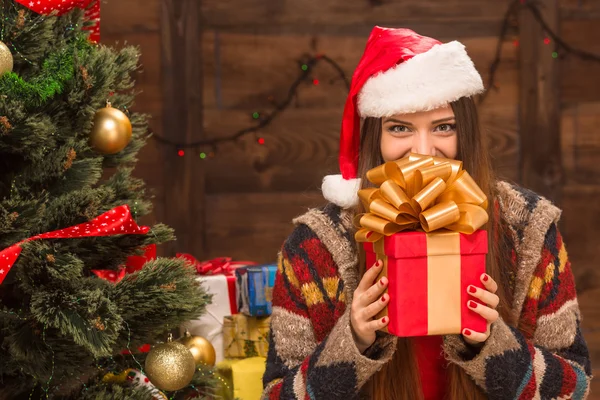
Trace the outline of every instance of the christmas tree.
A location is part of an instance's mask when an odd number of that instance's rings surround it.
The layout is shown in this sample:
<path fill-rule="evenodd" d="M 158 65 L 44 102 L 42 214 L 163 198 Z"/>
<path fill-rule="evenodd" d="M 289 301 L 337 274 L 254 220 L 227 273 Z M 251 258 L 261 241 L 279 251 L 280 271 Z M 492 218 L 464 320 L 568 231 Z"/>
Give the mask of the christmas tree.
<path fill-rule="evenodd" d="M 121 384 L 141 379 L 146 355 L 142 347 L 166 341 L 168 331 L 201 314 L 209 297 L 196 282 L 193 269 L 178 258 L 160 258 L 151 260 L 135 271 L 124 268 L 132 256 L 140 257 L 154 245 L 174 239 L 173 231 L 162 223 L 151 227 L 138 226 L 135 221 L 152 210 L 143 182 L 131 175 L 138 152 L 148 138 L 146 117 L 129 111 L 135 97 L 133 75 L 138 68 L 138 49 L 131 47 L 116 50 L 95 43 L 97 10 L 89 9 L 89 1 L 30 1 L 0 0 L 0 197 L 0 386 L 0 399 L 38 398 L 71 399 L 123 399 L 162 398 L 141 385 Z M 194 380 L 180 392 L 167 394 L 171 397 L 183 396 L 187 388 L 210 384 L 210 374 L 193 367 Z"/>

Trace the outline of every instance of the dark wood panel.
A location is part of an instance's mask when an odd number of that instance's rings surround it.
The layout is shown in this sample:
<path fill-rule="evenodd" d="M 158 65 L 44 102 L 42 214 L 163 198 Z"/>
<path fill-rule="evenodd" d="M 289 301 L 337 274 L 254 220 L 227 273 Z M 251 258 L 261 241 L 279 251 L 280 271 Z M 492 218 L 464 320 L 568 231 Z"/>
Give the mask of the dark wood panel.
<path fill-rule="evenodd" d="M 598 199 L 600 195 L 600 186 L 569 185 L 564 188 L 563 215 L 561 219 L 561 228 L 573 267 L 579 292 L 584 292 L 600 287 L 600 272 L 597 267 L 597 254 L 600 247 L 600 208 L 598 208 Z"/>
<path fill-rule="evenodd" d="M 230 256 L 238 259 L 253 260 L 260 262 L 271 262 L 276 260 L 277 253 L 286 238 L 293 230 L 292 218 L 302 214 L 310 208 L 326 204 L 320 192 L 296 192 L 298 193 L 232 194 L 207 195 L 206 201 L 207 229 L 207 257 Z"/>
<path fill-rule="evenodd" d="M 218 0 L 205 0 L 202 6 L 208 28 L 240 33 L 299 34 L 317 35 L 321 34 L 356 35 L 363 37 L 368 34 L 374 25 L 401 27 L 411 28 L 422 34 L 437 37 L 465 37 L 497 34 L 502 16 L 509 2 L 508 0 L 494 1 L 465 0 L 455 1 L 434 0 L 413 2 L 397 1 L 382 2 L 377 6 L 368 1 L 329 0 L 325 2 L 317 0 L 291 1 L 237 0 L 222 1 Z"/>
<path fill-rule="evenodd" d="M 161 0 L 161 64 L 164 99 L 163 104 L 163 136 L 175 141 L 188 143 L 203 137 L 201 128 L 203 116 L 202 95 L 202 55 L 195 50 L 202 40 L 200 4 L 197 0 Z M 193 157 L 173 157 L 173 148 L 163 145 L 163 152 L 165 188 L 165 205 L 164 222 L 175 229 L 178 240 L 165 246 L 167 253 L 186 252 L 193 251 L 199 257 L 203 257 L 205 248 L 204 197 L 204 178 L 203 169 L 195 168 Z"/>
<path fill-rule="evenodd" d="M 593 379 L 591 382 L 590 387 L 591 389 L 588 397 L 586 398 L 589 400 L 600 400 L 600 381 L 597 379 Z M 598 374 L 600 373 L 600 369 L 592 369 L 592 373 L 594 377 L 599 375 Z M 594 364 L 592 365 L 596 365 L 598 364 Z"/>
<path fill-rule="evenodd" d="M 289 109 L 284 112 L 270 125 L 262 130 L 258 135 L 266 140 L 264 145 L 259 145 L 253 135 L 247 136 L 236 143 L 222 144 L 214 158 L 207 160 L 206 193 L 234 192 L 292 191 L 317 190 L 324 175 L 328 173 L 337 173 L 337 155 L 341 109 L 310 110 L 300 109 Z M 205 113 L 205 129 L 208 137 L 224 137 L 253 123 L 248 113 L 236 111 L 207 111 Z"/>
<path fill-rule="evenodd" d="M 592 17 L 597 16 L 600 12 L 600 3 L 596 0 L 559 0 L 560 12 L 561 18 L 581 18 Z"/>
<path fill-rule="evenodd" d="M 332 109 L 290 109 L 285 111 L 270 125 L 262 130 L 257 136 L 265 139 L 265 145 L 259 145 L 254 136 L 250 135 L 236 143 L 225 144 L 219 147 L 215 158 L 204 160 L 207 170 L 206 179 L 207 193 L 237 192 L 268 192 L 318 190 L 324 175 L 331 173 L 338 173 L 337 158 L 341 112 L 341 107 Z M 517 165 L 516 106 L 494 106 L 490 103 L 481 108 L 481 122 L 492 146 L 496 166 L 501 176 L 514 181 L 516 177 Z M 252 124 L 251 117 L 246 112 L 206 110 L 204 123 L 207 137 L 223 137 Z"/>
<path fill-rule="evenodd" d="M 147 33 L 153 32 L 158 33 L 160 29 L 160 0 L 127 0 L 125 1 L 103 1 L 101 7 L 101 19 L 102 23 L 101 28 L 102 42 L 104 42 L 104 35 L 119 35 L 126 37 L 133 33 L 138 33 L 142 32 Z"/>
<path fill-rule="evenodd" d="M 149 192 L 154 198 L 153 202 L 155 206 L 155 213 L 159 222 L 162 218 L 162 208 L 165 197 L 165 166 L 164 157 L 168 157 L 175 160 L 178 156 L 173 148 L 169 155 L 164 145 L 151 138 L 150 138 L 142 149 L 138 155 L 138 160 L 135 166 L 134 175 L 144 180 L 147 188 Z M 150 122 L 150 127 L 157 126 L 162 130 L 162 119 L 158 118 L 153 118 Z"/>
<path fill-rule="evenodd" d="M 600 361 L 600 308 L 598 305 L 598 300 L 600 297 L 600 289 L 594 289 L 586 292 L 577 296 L 582 314 L 582 331 L 589 348 L 592 366 L 597 366 Z M 592 380 L 592 392 L 589 399 L 596 399 L 600 398 L 600 385 L 596 384 L 597 379 Z M 600 372 L 600 369 L 594 369 L 594 377 Z"/>
<path fill-rule="evenodd" d="M 486 137 L 492 156 L 494 168 L 499 178 L 513 182 L 517 181 L 519 176 L 518 165 L 519 156 L 518 149 L 518 128 L 517 124 L 518 108 L 516 105 L 509 105 L 503 106 L 486 102 L 479 110 L 480 117 L 483 133 Z"/>
<path fill-rule="evenodd" d="M 600 102 L 588 103 L 574 104 L 563 109 L 561 121 L 561 147 L 567 182 L 571 184 L 580 184 L 589 185 L 600 184 L 600 168 L 599 164 L 600 156 L 600 137 L 598 134 L 598 126 L 600 122 Z"/>
<path fill-rule="evenodd" d="M 519 101 L 520 109 L 519 121 L 522 134 L 520 136 L 520 183 L 560 204 L 562 181 L 561 149 L 560 147 L 558 73 L 557 64 L 544 43 L 545 34 L 529 10 L 525 9 L 519 14 L 520 36 L 519 40 L 520 58 L 520 97 Z M 558 13 L 557 0 L 548 0 L 544 5 L 542 13 L 550 28 L 556 30 L 558 23 Z"/>
<path fill-rule="evenodd" d="M 600 273 L 597 268 L 597 252 L 600 245 L 600 210 L 597 206 L 597 200 L 600 196 L 600 186 L 577 186 L 573 185 L 565 187 L 563 194 L 563 215 L 561 221 L 561 229 L 566 245 L 576 282 L 579 303 L 582 314 L 582 331 L 588 345 L 593 366 L 600 362 L 600 309 L 598 301 L 600 297 Z M 588 398 L 592 399 L 599 399 L 600 387 L 596 380 L 592 380 L 592 392 Z M 594 370 L 596 375 L 600 370 Z"/>
<path fill-rule="evenodd" d="M 569 103 L 600 101 L 600 92 L 598 89 L 600 86 L 600 62 L 595 62 L 581 59 L 571 55 L 564 55 L 564 59 L 561 60 L 560 67 L 561 75 L 560 86 L 562 103 Z M 600 14 L 596 19 L 583 19 L 563 20 L 561 24 L 561 34 L 566 42 L 576 48 L 599 55 L 600 57 L 600 42 L 596 39 L 600 37 Z M 560 50 L 558 54 L 563 54 Z"/>
<path fill-rule="evenodd" d="M 205 33 L 203 46 L 204 64 L 204 103 L 207 108 L 229 109 L 233 108 L 242 109 L 252 112 L 272 109 L 271 95 L 276 101 L 282 101 L 287 95 L 291 84 L 301 72 L 299 60 L 306 54 L 323 53 L 340 65 L 350 79 L 364 49 L 367 36 L 319 36 L 285 35 L 275 36 L 248 34 L 219 33 L 214 31 Z M 293 103 L 295 107 L 310 108 L 337 107 L 342 109 L 347 93 L 346 87 L 332 67 L 322 62 L 315 67 L 314 75 L 320 82 L 316 86 L 309 82 L 301 86 Z M 517 50 L 512 41 L 503 44 L 503 58 L 496 77 L 497 87 L 492 90 L 486 101 L 492 104 L 514 104 L 517 99 L 518 87 Z M 496 37 L 462 39 L 473 61 L 486 82 L 497 42 Z"/>

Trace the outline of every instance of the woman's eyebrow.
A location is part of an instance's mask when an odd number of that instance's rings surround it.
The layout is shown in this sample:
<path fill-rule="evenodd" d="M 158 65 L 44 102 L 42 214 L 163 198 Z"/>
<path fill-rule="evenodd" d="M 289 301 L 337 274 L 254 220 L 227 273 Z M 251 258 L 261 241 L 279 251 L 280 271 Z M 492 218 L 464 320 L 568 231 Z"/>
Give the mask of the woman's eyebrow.
<path fill-rule="evenodd" d="M 436 124 L 442 122 L 443 122 L 455 119 L 455 116 L 451 116 L 451 117 L 444 118 L 432 121 L 432 124 Z"/>
<path fill-rule="evenodd" d="M 400 120 L 393 118 L 389 118 L 385 120 L 386 124 L 388 122 L 392 122 L 405 125 L 412 126 L 413 124 L 409 122 Z"/>

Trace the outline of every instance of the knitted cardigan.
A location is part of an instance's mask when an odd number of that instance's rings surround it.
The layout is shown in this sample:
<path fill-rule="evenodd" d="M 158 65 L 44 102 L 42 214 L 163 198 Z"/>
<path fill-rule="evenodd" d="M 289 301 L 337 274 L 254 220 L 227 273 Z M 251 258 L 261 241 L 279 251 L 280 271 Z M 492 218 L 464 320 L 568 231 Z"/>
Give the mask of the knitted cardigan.
<path fill-rule="evenodd" d="M 582 399 L 587 396 L 591 375 L 588 349 L 580 329 L 580 313 L 577 301 L 573 276 L 563 241 L 557 227 L 560 211 L 548 201 L 527 190 L 501 182 L 497 186 L 497 198 L 503 218 L 509 226 L 517 255 L 517 262 L 512 313 L 519 328 L 513 328 L 500 319 L 492 324 L 490 336 L 476 355 L 471 351 L 459 335 L 444 336 L 443 350 L 448 361 L 459 365 L 487 394 L 489 399 Z M 322 209 L 313 209 L 294 220 L 296 227 L 284 244 L 279 256 L 279 267 L 273 292 L 270 345 L 263 382 L 264 386 L 263 399 L 358 399 L 363 384 L 390 360 L 395 350 L 396 338 L 386 334 L 380 335 L 364 355 L 359 352 L 354 342 L 350 326 L 349 312 L 353 294 L 359 281 L 357 256 L 350 213 L 330 204 Z"/>

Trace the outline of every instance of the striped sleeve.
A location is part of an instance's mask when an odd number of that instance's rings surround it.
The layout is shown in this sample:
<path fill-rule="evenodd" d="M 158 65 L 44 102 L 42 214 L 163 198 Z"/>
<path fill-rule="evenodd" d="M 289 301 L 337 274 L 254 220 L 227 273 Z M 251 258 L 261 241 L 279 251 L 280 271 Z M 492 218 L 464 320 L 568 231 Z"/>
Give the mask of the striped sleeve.
<path fill-rule="evenodd" d="M 462 366 L 487 393 L 490 399 L 583 399 L 587 397 L 591 376 L 589 352 L 580 327 L 580 315 L 575 288 L 574 278 L 562 237 L 554 223 L 546 234 L 540 262 L 536 268 L 525 301 L 520 324 L 531 326 L 535 329 L 531 335 L 526 334 L 527 330 L 519 330 L 509 326 L 502 319 L 492 325 L 491 334 L 478 355 L 471 359 L 465 358 L 465 345 L 458 336 L 447 336 L 445 346 L 450 360 Z"/>
<path fill-rule="evenodd" d="M 271 317 L 270 345 L 263 382 L 263 399 L 309 399 L 320 398 L 349 400 L 357 397 L 360 387 L 391 358 L 394 349 L 391 340 L 381 339 L 374 345 L 381 351 L 371 351 L 378 357 L 370 358 L 362 355 L 355 345 L 350 326 L 349 315 L 346 309 L 342 282 L 336 282 L 335 265 L 330 254 L 312 231 L 306 225 L 299 225 L 285 243 L 279 256 L 277 277 L 273 291 L 273 313 Z"/>

